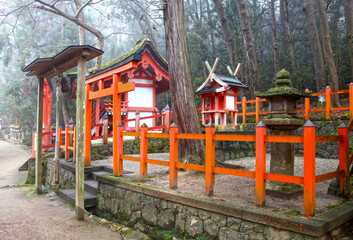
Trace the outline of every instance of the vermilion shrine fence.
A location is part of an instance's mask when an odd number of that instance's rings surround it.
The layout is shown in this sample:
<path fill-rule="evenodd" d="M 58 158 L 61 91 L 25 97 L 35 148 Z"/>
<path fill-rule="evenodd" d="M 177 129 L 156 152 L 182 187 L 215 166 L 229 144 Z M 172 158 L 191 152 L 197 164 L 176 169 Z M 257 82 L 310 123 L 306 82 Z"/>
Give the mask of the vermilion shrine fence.
<path fill-rule="evenodd" d="M 305 117 L 305 121 L 310 120 L 310 112 L 325 112 L 325 116 L 326 120 L 330 120 L 332 111 L 349 110 L 350 117 L 353 117 L 353 84 L 351 83 L 348 89 L 337 91 L 331 91 L 331 87 L 327 87 L 325 92 L 313 93 L 312 96 L 315 97 L 321 96 L 325 96 L 326 102 L 324 107 L 318 107 L 310 108 L 310 98 L 305 98 L 304 109 L 297 109 L 297 112 L 304 113 Z M 242 123 L 247 123 L 247 116 L 255 116 L 256 122 L 257 124 L 260 120 L 260 115 L 265 115 L 269 113 L 265 111 L 261 111 L 261 102 L 267 102 L 267 100 L 256 97 L 255 100 L 247 100 L 245 96 L 242 101 L 238 101 L 236 105 L 241 106 L 241 111 L 240 109 L 237 116 L 242 116 Z M 347 106 L 337 107 L 332 107 L 331 104 L 332 95 L 339 94 L 346 94 L 349 93 L 349 103 Z M 255 112 L 250 112 L 247 110 L 250 104 L 255 104 Z M 231 112 L 231 123 L 233 120 L 233 112 Z M 199 108 L 198 110 L 199 112 L 203 109 Z M 306 92 L 310 92 L 307 89 Z"/>
<path fill-rule="evenodd" d="M 306 122 L 310 119 L 310 112 L 325 112 L 326 120 L 330 120 L 332 111 L 349 110 L 350 117 L 353 117 L 353 84 L 351 83 L 348 89 L 337 91 L 331 91 L 331 87 L 327 87 L 325 92 L 313 93 L 312 95 L 313 97 L 322 96 L 326 96 L 326 102 L 325 107 L 318 107 L 310 108 L 310 98 L 305 98 L 304 109 L 297 109 L 297 113 L 298 112 L 304 113 Z M 247 116 L 255 116 L 257 124 L 260 120 L 260 115 L 265 115 L 269 112 L 261 111 L 260 102 L 265 102 L 268 100 L 257 98 L 254 100 L 248 100 L 245 98 L 242 99 L 242 101 L 238 101 L 237 104 L 242 106 L 242 110 L 237 113 L 242 116 L 242 122 L 245 123 L 247 122 Z M 346 94 L 349 93 L 349 103 L 347 106 L 339 107 L 331 107 L 331 101 L 332 95 L 339 94 Z M 255 103 L 255 112 L 247 112 L 247 104 L 252 104 L 250 103 Z M 310 92 L 307 89 L 306 92 Z"/>
<path fill-rule="evenodd" d="M 353 154 L 349 159 L 349 148 L 348 135 L 353 126 L 353 122 L 350 123 L 349 127 L 341 126 L 338 131 L 338 135 L 328 136 L 315 136 L 315 126 L 309 121 L 304 127 L 304 132 L 303 136 L 266 136 L 266 126 L 261 123 L 256 126 L 256 135 L 235 135 L 215 134 L 215 126 L 206 126 L 206 134 L 198 134 L 178 133 L 178 128 L 174 125 L 170 126 L 170 133 L 149 133 L 147 126 L 141 126 L 140 132 L 124 132 L 124 128 L 120 123 L 118 126 L 118 156 L 117 160 L 113 162 L 113 172 L 114 176 L 123 176 L 123 160 L 135 161 L 140 163 L 140 179 L 144 180 L 147 174 L 148 164 L 159 165 L 169 167 L 169 188 L 176 189 L 178 185 L 178 169 L 188 169 L 198 171 L 205 172 L 205 193 L 209 196 L 213 195 L 214 190 L 215 174 L 223 174 L 251 178 L 255 178 L 255 205 L 261 207 L 265 204 L 266 192 L 265 188 L 266 180 L 298 184 L 304 185 L 304 216 L 311 217 L 315 215 L 315 184 L 321 182 L 338 177 L 340 178 L 340 188 L 344 194 L 349 194 L 349 167 L 352 163 Z M 299 143 L 304 144 L 304 176 L 294 176 L 266 173 L 266 144 L 271 142 L 286 143 Z M 216 167 L 215 164 L 215 141 L 242 141 L 255 142 L 256 146 L 256 171 L 240 170 Z M 339 170 L 319 175 L 315 175 L 315 143 L 324 143 L 339 142 Z M 205 165 L 200 165 L 178 162 L 178 139 L 190 139 L 205 140 Z M 170 161 L 161 161 L 148 158 L 148 138 L 162 138 L 169 139 L 170 143 Z M 136 157 L 123 155 L 123 136 L 131 136 L 140 138 L 140 156 Z"/>

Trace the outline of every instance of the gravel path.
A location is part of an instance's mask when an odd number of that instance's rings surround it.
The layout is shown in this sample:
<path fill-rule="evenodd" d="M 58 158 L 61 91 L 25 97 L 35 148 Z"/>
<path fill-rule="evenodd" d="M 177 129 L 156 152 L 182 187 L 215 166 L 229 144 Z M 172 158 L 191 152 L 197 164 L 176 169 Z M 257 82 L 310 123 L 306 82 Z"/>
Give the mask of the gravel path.
<path fill-rule="evenodd" d="M 215 193 L 213 199 L 223 200 L 238 204 L 250 206 L 254 206 L 255 179 L 217 174 L 215 182 Z M 204 196 L 204 174 L 192 171 L 180 171 L 178 181 L 178 191 L 195 194 L 195 195 Z M 295 211 L 303 212 L 303 195 L 289 200 L 267 196 L 266 201 L 266 208 L 272 209 L 276 211 L 284 212 Z M 327 206 L 338 204 L 342 199 L 338 197 L 327 195 L 327 191 L 330 181 L 326 181 L 321 183 L 316 184 L 316 213 L 324 212 Z M 147 182 L 152 185 L 167 189 L 169 185 L 168 167 L 148 164 L 148 173 L 149 177 Z M 316 158 L 316 175 L 322 174 L 327 172 L 336 171 L 338 164 L 338 160 L 332 159 L 326 159 Z M 139 179 L 139 162 L 124 161 L 124 169 L 134 173 L 124 175 L 125 178 L 132 179 Z M 250 157 L 226 162 L 242 166 L 247 170 L 251 171 L 255 170 L 255 157 Z M 295 176 L 303 176 L 303 166 L 304 164 L 303 157 L 295 157 Z M 149 154 L 147 158 L 151 159 L 169 161 L 169 153 L 162 153 L 158 154 Z M 108 165 L 112 166 L 112 156 L 104 160 L 94 161 L 92 165 Z M 267 154 L 267 173 L 270 169 L 270 154 Z M 140 155 L 130 155 L 137 157 Z"/>
<path fill-rule="evenodd" d="M 71 210 L 69 206 L 52 193 L 47 196 L 45 194 L 39 195 L 35 194 L 33 188 L 29 187 L 5 187 L 9 185 L 25 184 L 26 172 L 18 172 L 18 168 L 30 157 L 30 152 L 26 151 L 19 145 L 0 140 L 0 186 L 0 216 L 0 239 L 12 240 L 30 240 L 34 239 L 43 240 L 49 239 L 68 240 L 73 239 L 77 240 L 82 239 L 86 240 L 105 239 L 122 239 L 118 233 L 112 231 L 87 217 L 84 221 L 77 221 L 75 218 L 75 211 Z"/>

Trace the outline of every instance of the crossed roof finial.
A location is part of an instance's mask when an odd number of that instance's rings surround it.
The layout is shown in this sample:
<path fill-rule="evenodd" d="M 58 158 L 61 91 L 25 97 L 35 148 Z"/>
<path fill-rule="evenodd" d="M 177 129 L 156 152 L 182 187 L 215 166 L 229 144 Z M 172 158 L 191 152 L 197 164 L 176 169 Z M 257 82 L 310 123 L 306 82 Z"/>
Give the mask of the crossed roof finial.
<path fill-rule="evenodd" d="M 230 66 L 228 64 L 227 68 L 230 74 L 231 75 L 235 77 L 237 74 L 240 68 L 240 64 L 241 65 L 239 62 L 234 72 L 232 70 Z"/>

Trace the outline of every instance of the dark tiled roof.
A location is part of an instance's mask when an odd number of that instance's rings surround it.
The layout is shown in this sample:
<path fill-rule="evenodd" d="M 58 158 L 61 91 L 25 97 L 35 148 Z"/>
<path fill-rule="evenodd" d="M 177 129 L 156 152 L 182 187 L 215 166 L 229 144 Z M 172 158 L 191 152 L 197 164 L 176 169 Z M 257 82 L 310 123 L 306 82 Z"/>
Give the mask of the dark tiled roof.
<path fill-rule="evenodd" d="M 249 87 L 244 84 L 237 79 L 236 77 L 228 75 L 218 73 L 214 73 L 217 78 L 222 81 L 229 85 L 229 86 L 242 88 L 249 89 Z"/>

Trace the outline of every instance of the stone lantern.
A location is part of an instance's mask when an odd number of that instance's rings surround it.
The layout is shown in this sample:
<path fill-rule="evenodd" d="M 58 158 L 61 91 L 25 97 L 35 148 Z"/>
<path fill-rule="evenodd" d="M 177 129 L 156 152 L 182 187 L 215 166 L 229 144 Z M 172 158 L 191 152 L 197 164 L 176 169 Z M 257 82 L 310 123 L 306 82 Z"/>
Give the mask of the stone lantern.
<path fill-rule="evenodd" d="M 261 121 L 270 129 L 269 135 L 281 135 L 286 136 L 294 134 L 294 130 L 299 128 L 304 125 L 304 120 L 299 118 L 296 110 L 297 104 L 297 100 L 304 97 L 310 97 L 311 93 L 300 92 L 300 91 L 292 87 L 289 72 L 283 69 L 277 73 L 276 87 L 272 88 L 265 92 L 254 92 L 257 97 L 268 99 L 269 103 L 269 112 L 267 117 Z M 290 143 L 271 143 L 271 150 L 270 173 L 288 175 L 294 176 L 294 144 Z M 273 190 L 281 192 L 292 193 L 302 188 L 292 184 L 272 183 L 270 185 L 270 190 Z"/>

